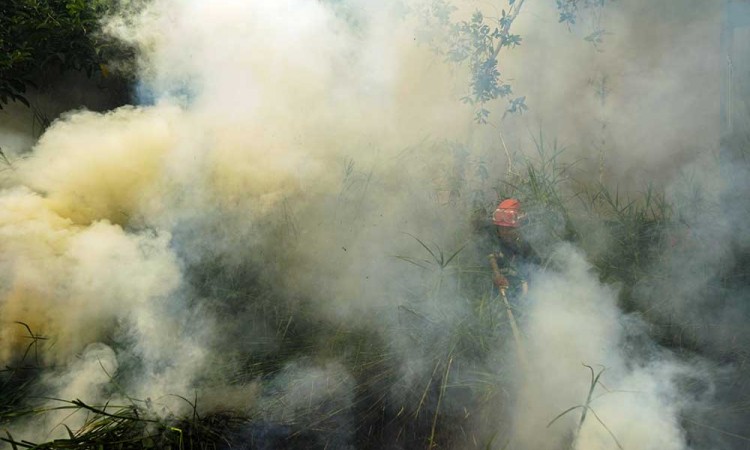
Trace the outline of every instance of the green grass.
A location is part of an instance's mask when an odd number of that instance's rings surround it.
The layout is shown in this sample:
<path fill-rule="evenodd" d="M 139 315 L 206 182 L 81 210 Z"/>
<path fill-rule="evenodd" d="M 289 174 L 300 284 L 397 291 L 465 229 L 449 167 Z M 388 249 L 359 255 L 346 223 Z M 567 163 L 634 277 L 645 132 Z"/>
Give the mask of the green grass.
<path fill-rule="evenodd" d="M 399 446 L 407 448 L 496 448 L 507 441 L 507 423 L 499 422 L 497 411 L 509 411 L 512 394 L 508 392 L 509 375 L 497 367 L 512 369 L 515 359 L 487 364 L 487 359 L 512 339 L 504 309 L 491 294 L 490 270 L 482 264 L 486 255 L 469 245 L 483 230 L 473 230 L 441 241 L 405 231 L 410 250 L 393 256 L 386 264 L 397 264 L 417 281 L 408 287 L 393 314 L 393 329 L 379 330 L 321 318 L 310 298 L 285 298 L 274 288 L 273 279 L 255 265 L 229 265 L 218 258 L 201 261 L 187 269 L 196 303 L 211 300 L 209 310 L 225 327 L 216 348 L 231 348 L 233 364 L 218 368 L 226 384 L 240 386 L 251 382 L 273 380 L 295 362 L 337 361 L 345 368 L 353 383 L 351 404 L 340 398 L 301 409 L 285 420 L 242 411 L 215 411 L 199 413 L 200 398 L 184 399 L 191 412 L 183 415 L 156 413 L 148 401 L 133 400 L 123 405 L 90 405 L 77 399 L 41 400 L 33 395 L 41 373 L 40 356 L 45 350 L 45 336 L 19 323 L 30 343 L 14 365 L 0 372 L 0 429 L 10 430 L 1 439 L 13 448 L 63 448 L 184 449 L 225 448 L 247 429 L 282 428 L 280 441 L 288 448 L 313 448 L 337 445 L 337 427 L 347 423 L 351 443 L 360 449 Z M 673 230 L 681 226 L 682 207 L 670 204 L 665 193 L 653 185 L 640 192 L 621 193 L 617 187 L 579 182 L 574 175 L 575 163 L 566 163 L 566 150 L 540 135 L 534 138 L 536 154 L 518 160 L 513 167 L 524 169 L 494 183 L 485 182 L 486 172 L 474 170 L 464 148 L 452 155 L 462 169 L 450 179 L 452 207 L 471 215 L 479 207 L 486 222 L 499 197 L 517 196 L 529 211 L 531 239 L 541 253 L 566 240 L 590 250 L 589 257 L 604 282 L 622 284 L 622 303 L 631 310 L 643 311 L 642 304 L 632 301 L 632 286 L 659 275 L 653 269 Z M 46 442 L 27 442 L 16 438 L 12 427 L 22 418 L 62 411 L 85 414 L 87 419 L 81 428 L 67 430 L 67 438 Z M 337 206 L 355 221 L 372 188 L 373 172 L 356 172 L 354 162 L 347 160 Z M 580 409 L 579 430 L 590 417 L 592 396 L 601 375 L 593 372 L 589 398 L 558 416 Z M 286 203 L 280 233 L 296 243 L 301 231 Z M 245 327 L 260 331 L 253 348 L 239 349 L 233 343 Z M 424 368 L 406 374 L 403 349 L 404 345 L 419 354 Z M 265 392 L 269 409 L 294 402 L 288 392 Z M 475 187 L 493 185 L 496 196 L 468 195 Z M 592 244 L 593 228 L 604 238 Z M 665 343 L 679 351 L 681 344 L 669 341 Z M 466 174 L 474 172 L 481 180 L 474 180 Z M 236 316 L 249 318 L 237 325 Z M 266 348 L 263 339 L 274 344 Z"/>
<path fill-rule="evenodd" d="M 47 449 L 99 449 L 103 448 L 132 449 L 168 448 L 173 449 L 208 449 L 224 447 L 231 444 L 230 439 L 231 432 L 250 422 L 249 418 L 235 412 L 215 413 L 205 416 L 198 415 L 195 404 L 185 400 L 194 408 L 190 417 L 163 417 L 152 410 L 150 402 L 146 401 L 133 402 L 129 405 L 90 405 L 78 400 L 55 400 L 52 405 L 31 409 L 17 411 L 0 416 L 4 420 L 16 420 L 20 418 L 63 411 L 71 414 L 84 413 L 88 417 L 79 429 L 73 430 L 63 425 L 69 437 L 45 442 L 32 442 L 25 440 L 18 440 L 8 431 L 0 439 L 9 444 L 14 449 L 26 448 Z"/>

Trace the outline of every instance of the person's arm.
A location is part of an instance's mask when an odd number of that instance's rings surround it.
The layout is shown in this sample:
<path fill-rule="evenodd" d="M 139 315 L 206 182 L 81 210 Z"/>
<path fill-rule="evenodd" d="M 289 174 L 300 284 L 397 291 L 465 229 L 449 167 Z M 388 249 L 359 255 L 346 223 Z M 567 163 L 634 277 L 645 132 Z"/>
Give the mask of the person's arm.
<path fill-rule="evenodd" d="M 491 267 L 493 271 L 493 282 L 498 289 L 506 289 L 509 287 L 509 283 L 506 277 L 502 273 L 498 264 L 498 257 L 502 258 L 503 254 L 493 253 L 487 256 Z"/>

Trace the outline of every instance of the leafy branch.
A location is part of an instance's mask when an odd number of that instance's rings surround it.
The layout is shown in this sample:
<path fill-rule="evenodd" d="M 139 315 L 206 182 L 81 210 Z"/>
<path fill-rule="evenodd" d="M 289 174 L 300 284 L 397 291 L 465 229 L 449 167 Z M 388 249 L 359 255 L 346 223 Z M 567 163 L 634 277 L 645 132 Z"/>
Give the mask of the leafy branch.
<path fill-rule="evenodd" d="M 99 21 L 111 5 L 111 0 L 5 0 L 0 7 L 0 110 L 6 104 L 17 101 L 31 108 L 27 95 L 28 87 L 39 88 L 42 81 L 68 71 L 80 71 L 90 77 L 95 73 L 107 74 L 103 64 L 112 46 L 101 38 Z"/>
<path fill-rule="evenodd" d="M 425 38 L 435 52 L 445 56 L 447 61 L 456 64 L 467 64 L 470 70 L 469 91 L 460 101 L 474 106 L 474 121 L 481 124 L 487 123 L 490 113 L 486 106 L 489 102 L 502 98 L 507 99 L 507 106 L 502 118 L 510 114 L 523 114 L 528 109 L 525 96 L 513 96 L 512 86 L 503 80 L 499 64 L 499 57 L 503 48 L 514 48 L 520 45 L 523 40 L 521 36 L 512 32 L 512 26 L 521 13 L 525 0 L 507 0 L 507 10 L 502 8 L 500 18 L 488 18 L 479 10 L 475 10 L 470 19 L 452 23 L 451 16 L 457 10 L 446 0 L 433 0 L 420 13 L 424 28 L 417 33 Z M 593 31 L 583 39 L 598 49 L 608 33 L 598 25 L 598 16 L 607 0 L 555 0 L 560 16 L 559 22 L 573 26 L 583 10 L 588 10 L 594 16 L 596 24 Z"/>
<path fill-rule="evenodd" d="M 471 71 L 470 94 L 461 99 L 477 108 L 474 121 L 485 124 L 490 113 L 484 104 L 498 98 L 509 98 L 509 105 L 505 113 L 522 113 L 526 110 L 525 97 L 510 98 L 512 91 L 511 85 L 502 81 L 498 61 L 498 56 L 503 48 L 514 48 L 521 45 L 522 39 L 520 35 L 510 33 L 512 25 L 518 16 L 525 0 L 509 0 L 509 10 L 503 9 L 500 17 L 495 24 L 489 25 L 481 11 L 475 11 L 470 20 L 460 22 L 453 27 L 451 39 L 452 43 L 448 51 L 448 60 L 457 63 L 461 63 L 467 60 Z"/>

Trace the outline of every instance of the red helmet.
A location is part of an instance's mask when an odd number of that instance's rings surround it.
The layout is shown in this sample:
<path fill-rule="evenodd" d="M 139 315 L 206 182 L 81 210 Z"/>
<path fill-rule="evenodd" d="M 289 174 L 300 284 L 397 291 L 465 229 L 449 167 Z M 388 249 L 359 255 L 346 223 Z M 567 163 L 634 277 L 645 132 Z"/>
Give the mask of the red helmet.
<path fill-rule="evenodd" d="M 524 214 L 522 214 L 520 201 L 514 198 L 509 198 L 500 202 L 493 214 L 492 219 L 495 225 L 499 226 L 516 228 L 520 226 L 524 217 Z"/>

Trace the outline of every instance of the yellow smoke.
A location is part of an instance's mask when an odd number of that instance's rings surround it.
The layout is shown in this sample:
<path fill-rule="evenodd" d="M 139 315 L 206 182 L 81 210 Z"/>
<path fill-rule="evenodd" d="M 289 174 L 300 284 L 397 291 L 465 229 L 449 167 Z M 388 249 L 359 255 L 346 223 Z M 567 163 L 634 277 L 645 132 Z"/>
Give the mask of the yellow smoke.
<path fill-rule="evenodd" d="M 208 218 L 230 242 L 231 251 L 239 253 L 253 223 L 278 214 L 285 201 L 304 218 L 309 245 L 298 248 L 294 263 L 301 290 L 318 281 L 296 265 L 315 264 L 315 257 L 335 243 L 338 230 L 316 226 L 336 212 L 308 202 L 339 192 L 343 162 L 349 158 L 372 170 L 379 170 L 383 181 L 396 187 L 414 172 L 390 173 L 404 149 L 433 135 L 448 139 L 466 135 L 470 121 L 470 109 L 456 102 L 456 77 L 428 48 L 418 46 L 413 40 L 413 25 L 374 8 L 369 35 L 359 36 L 324 6 L 313 2 L 232 2 L 222 5 L 158 1 L 111 25 L 110 31 L 140 48 L 142 78 L 157 91 L 178 79 L 191 81 L 194 92 L 187 102 L 168 99 L 152 106 L 127 106 L 105 113 L 74 111 L 55 121 L 36 144 L 31 155 L 15 163 L 15 187 L 0 194 L 0 245 L 3 255 L 3 286 L 0 315 L 5 321 L 24 321 L 36 333 L 55 339 L 53 360 L 64 361 L 90 343 L 109 338 L 113 326 L 175 292 L 182 277 L 170 244 L 169 229 L 185 219 Z M 23 327 L 4 326 L 0 354 L 3 362 L 22 353 L 28 342 Z M 314 273 L 331 275 L 341 268 L 337 263 L 321 265 Z M 352 271 L 340 281 L 358 291 Z M 296 28 L 288 29 L 285 13 L 299 19 Z M 388 214 L 398 214 L 411 203 L 406 201 Z M 220 247 L 220 236 L 205 236 L 208 243 L 215 238 Z"/>
<path fill-rule="evenodd" d="M 0 365 L 21 357 L 30 343 L 25 327 L 10 324 L 19 320 L 54 343 L 43 356 L 49 362 L 71 364 L 67 397 L 86 394 L 88 378 L 97 380 L 94 356 L 110 352 L 85 349 L 95 342 L 115 343 L 123 332 L 147 369 L 139 381 L 148 386 L 133 395 L 188 394 L 192 379 L 207 365 L 204 341 L 222 330 L 185 301 L 184 261 L 211 253 L 234 262 L 261 254 L 284 275 L 278 290 L 311 301 L 315 314 L 347 323 L 357 319 L 388 335 L 388 322 L 377 315 L 378 308 L 395 308 L 403 299 L 382 294 L 408 277 L 392 256 L 413 254 L 414 240 L 398 240 L 406 232 L 451 243 L 467 229 L 462 210 L 440 207 L 447 202 L 436 200 L 437 184 L 452 177 L 452 154 L 422 144 L 445 140 L 489 144 L 488 160 L 503 163 L 497 127 L 473 128 L 471 108 L 457 100 L 466 93 L 467 70 L 450 66 L 415 39 L 414 24 L 383 7 L 360 4 L 369 19 L 366 27 L 355 29 L 322 2 L 303 0 L 213 2 L 160 0 L 132 3 L 133 9 L 109 22 L 108 31 L 138 48 L 140 79 L 158 100 L 154 106 L 124 107 L 107 113 L 71 112 L 50 126 L 27 158 L 16 164 L 15 185 L 0 194 Z M 555 370 L 544 382 L 522 386 L 520 398 L 529 404 L 516 431 L 521 448 L 535 448 L 564 439 L 561 433 L 540 434 L 547 420 L 585 394 L 585 372 L 581 375 L 580 362 L 619 364 L 618 334 L 612 331 L 618 315 L 612 292 L 601 287 L 576 255 L 567 258 L 581 266 L 571 274 L 579 281 L 578 298 L 530 313 L 532 360 L 541 372 Z M 586 124 L 582 113 L 594 100 L 575 96 L 587 81 L 580 68 L 585 58 L 562 62 L 568 52 L 529 48 L 529 73 L 519 77 L 519 96 L 528 88 L 531 106 L 541 112 L 535 118 L 509 118 L 499 129 L 517 128 L 514 138 L 537 126 L 537 117 L 556 118 L 552 126 L 571 137 Z M 551 304 L 569 285 L 560 281 L 533 295 Z M 532 15 L 519 24 L 543 43 L 551 42 Z M 602 431 L 584 429 L 582 448 L 595 448 Z M 456 299 L 431 307 L 441 314 L 467 306 Z M 199 321 L 204 336 L 185 335 L 184 324 Z M 620 431 L 639 411 L 635 407 L 617 423 Z M 315 379 L 345 370 L 332 363 Z M 505 165 L 489 165 L 493 180 L 500 177 Z M 678 433 L 669 427 L 665 440 L 679 443 Z M 637 447 L 647 434 L 626 439 Z M 354 162 L 355 172 L 345 174 L 346 162 Z M 83 351 L 84 364 L 69 363 Z M 415 351 L 404 341 L 404 355 Z M 628 168 L 633 160 L 618 155 Z"/>

